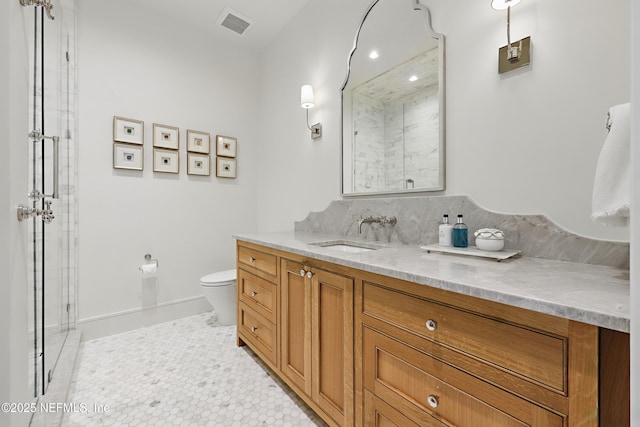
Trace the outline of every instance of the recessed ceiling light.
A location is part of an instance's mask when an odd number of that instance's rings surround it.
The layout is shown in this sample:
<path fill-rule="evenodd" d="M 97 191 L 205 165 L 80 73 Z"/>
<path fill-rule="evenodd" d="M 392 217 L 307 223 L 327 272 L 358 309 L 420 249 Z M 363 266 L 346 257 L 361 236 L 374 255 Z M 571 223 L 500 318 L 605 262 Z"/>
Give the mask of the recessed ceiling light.
<path fill-rule="evenodd" d="M 369 58 L 371 59 L 375 59 L 379 57 L 379 56 L 378 52 L 374 50 L 375 51 L 371 51 L 370 55 L 369 53 Z"/>
<path fill-rule="evenodd" d="M 418 77 L 416 75 L 412 75 L 409 79 L 410 82 L 414 82 L 418 80 Z"/>

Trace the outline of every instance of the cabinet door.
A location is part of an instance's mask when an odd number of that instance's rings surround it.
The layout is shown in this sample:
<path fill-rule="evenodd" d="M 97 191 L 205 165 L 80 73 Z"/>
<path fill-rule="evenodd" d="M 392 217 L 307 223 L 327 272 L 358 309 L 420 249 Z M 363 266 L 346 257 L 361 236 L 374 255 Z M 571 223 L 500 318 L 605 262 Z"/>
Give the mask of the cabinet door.
<path fill-rule="evenodd" d="M 302 391 L 311 397 L 311 280 L 304 275 L 300 275 L 301 270 L 305 270 L 304 265 L 290 260 L 282 259 L 281 264 L 281 372 Z"/>
<path fill-rule="evenodd" d="M 312 366 L 313 390 L 312 399 L 341 426 L 353 425 L 353 279 L 318 269 L 312 269 Z"/>

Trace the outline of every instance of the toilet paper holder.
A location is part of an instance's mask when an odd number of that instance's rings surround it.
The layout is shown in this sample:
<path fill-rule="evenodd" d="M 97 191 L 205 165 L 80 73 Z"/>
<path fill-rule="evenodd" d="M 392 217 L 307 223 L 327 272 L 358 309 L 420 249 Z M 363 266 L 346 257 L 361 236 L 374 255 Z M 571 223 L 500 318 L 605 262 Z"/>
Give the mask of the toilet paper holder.
<path fill-rule="evenodd" d="M 146 262 L 147 266 L 149 264 L 155 264 L 156 268 L 160 266 L 159 265 L 158 259 L 152 258 L 151 254 L 145 254 L 144 258 Z M 140 271 L 144 271 L 143 268 L 143 266 L 140 266 L 139 269 Z"/>

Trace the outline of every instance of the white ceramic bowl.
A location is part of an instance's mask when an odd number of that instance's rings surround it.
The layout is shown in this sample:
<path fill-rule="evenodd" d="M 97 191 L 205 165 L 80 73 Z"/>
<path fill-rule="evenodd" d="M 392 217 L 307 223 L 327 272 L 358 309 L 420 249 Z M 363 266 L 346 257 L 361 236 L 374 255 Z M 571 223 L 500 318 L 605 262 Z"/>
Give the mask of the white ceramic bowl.
<path fill-rule="evenodd" d="M 504 239 L 488 239 L 476 238 L 476 247 L 481 250 L 490 251 L 499 251 L 503 249 L 504 245 Z"/>
<path fill-rule="evenodd" d="M 476 248 L 487 251 L 499 251 L 503 249 L 504 245 L 504 232 L 497 229 L 484 228 L 476 231 L 474 234 L 476 238 Z"/>

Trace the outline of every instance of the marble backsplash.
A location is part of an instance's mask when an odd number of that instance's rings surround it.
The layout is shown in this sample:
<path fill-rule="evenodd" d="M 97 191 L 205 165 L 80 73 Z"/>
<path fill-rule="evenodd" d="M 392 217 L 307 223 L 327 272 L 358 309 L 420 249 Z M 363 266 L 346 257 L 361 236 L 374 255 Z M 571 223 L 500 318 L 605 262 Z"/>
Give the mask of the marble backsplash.
<path fill-rule="evenodd" d="M 380 242 L 399 242 L 410 245 L 422 245 L 438 243 L 438 226 L 443 214 L 448 214 L 451 222 L 455 222 L 457 215 L 462 214 L 469 229 L 469 245 L 475 245 L 474 231 L 480 228 L 497 228 L 505 232 L 505 249 L 519 249 L 523 256 L 609 266 L 628 269 L 630 264 L 630 244 L 623 242 L 615 242 L 593 239 L 574 234 L 561 228 L 542 215 L 503 214 L 489 211 L 479 206 L 467 196 L 422 196 L 412 197 L 349 199 L 334 201 L 322 212 L 310 212 L 306 219 L 295 223 L 295 231 L 342 236 Z M 397 216 L 397 225 L 363 224 L 361 235 L 358 230 L 358 220 L 369 215 L 376 216 Z"/>

